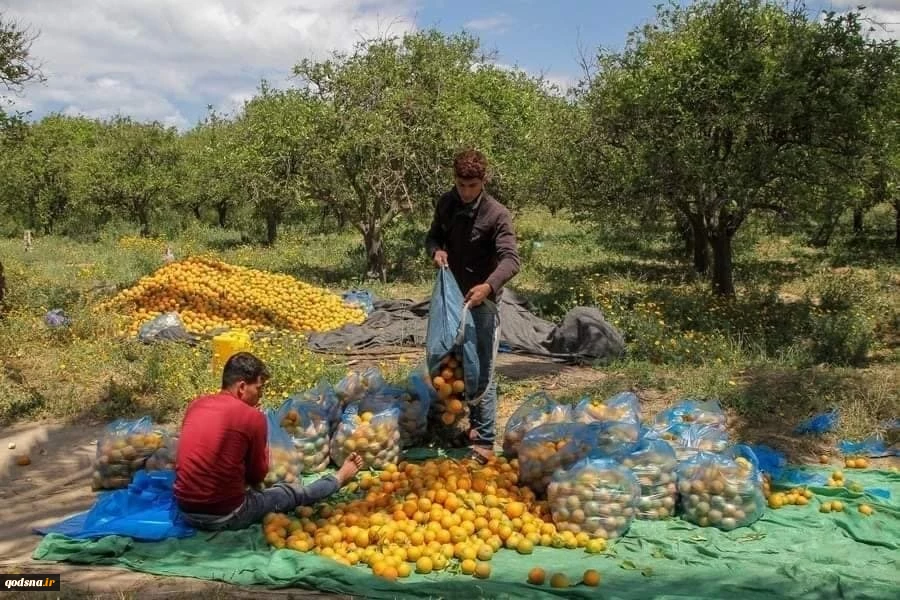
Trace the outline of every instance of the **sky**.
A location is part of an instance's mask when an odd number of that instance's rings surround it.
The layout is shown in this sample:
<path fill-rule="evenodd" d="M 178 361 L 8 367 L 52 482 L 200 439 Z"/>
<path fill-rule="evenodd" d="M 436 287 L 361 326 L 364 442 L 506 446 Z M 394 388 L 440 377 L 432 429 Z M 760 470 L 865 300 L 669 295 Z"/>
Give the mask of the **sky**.
<path fill-rule="evenodd" d="M 53 112 L 102 118 L 122 113 L 140 120 L 157 120 L 180 129 L 189 128 L 204 116 L 209 104 L 224 112 L 236 110 L 253 94 L 263 78 L 278 87 L 291 86 L 290 69 L 303 57 L 323 59 L 332 51 L 351 50 L 355 42 L 374 35 L 397 34 L 434 27 L 450 34 L 464 29 L 479 37 L 485 50 L 496 52 L 495 63 L 523 69 L 566 88 L 581 77 L 580 56 L 594 56 L 598 47 L 621 48 L 629 31 L 654 18 L 656 0 L 243 0 L 0 0 L 0 13 L 40 33 L 31 50 L 40 63 L 47 82 L 31 85 L 15 101 L 17 109 L 30 111 L 33 119 Z M 890 29 L 876 33 L 882 37 L 900 37 L 900 0 L 871 0 L 864 3 L 870 16 Z M 807 3 L 811 9 L 844 10 L 861 2 L 841 0 Z"/>

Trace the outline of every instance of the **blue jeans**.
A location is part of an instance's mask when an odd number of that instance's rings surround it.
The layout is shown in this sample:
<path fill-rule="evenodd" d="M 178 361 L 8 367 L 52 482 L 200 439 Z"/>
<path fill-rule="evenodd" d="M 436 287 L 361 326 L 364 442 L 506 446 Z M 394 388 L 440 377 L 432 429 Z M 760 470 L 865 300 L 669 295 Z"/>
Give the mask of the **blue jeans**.
<path fill-rule="evenodd" d="M 273 512 L 287 513 L 293 511 L 297 506 L 312 505 L 336 492 L 340 487 L 336 478 L 329 474 L 304 487 L 296 484 L 278 483 L 264 490 L 247 489 L 243 503 L 236 510 L 227 515 L 215 515 L 181 512 L 187 524 L 196 529 L 214 531 L 243 529 L 261 522 L 266 514 Z"/>
<path fill-rule="evenodd" d="M 477 335 L 477 348 L 479 359 L 479 389 L 484 389 L 483 393 L 470 403 L 470 439 L 474 445 L 493 446 L 496 438 L 497 384 L 494 376 L 495 364 L 499 346 L 500 334 L 500 324 L 498 307 L 492 304 L 484 303 L 479 306 L 471 309 L 471 312 Z"/>

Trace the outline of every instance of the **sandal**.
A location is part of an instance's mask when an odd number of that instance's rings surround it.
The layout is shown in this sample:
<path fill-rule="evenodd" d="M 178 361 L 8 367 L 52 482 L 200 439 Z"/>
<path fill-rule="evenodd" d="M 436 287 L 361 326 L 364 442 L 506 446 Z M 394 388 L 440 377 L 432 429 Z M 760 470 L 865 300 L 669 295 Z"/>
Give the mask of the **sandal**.
<path fill-rule="evenodd" d="M 474 461 L 483 466 L 488 464 L 489 460 L 489 457 L 475 449 L 475 447 L 471 447 L 466 457 L 466 458 Z M 491 449 L 487 446 L 479 446 L 479 447 Z"/>

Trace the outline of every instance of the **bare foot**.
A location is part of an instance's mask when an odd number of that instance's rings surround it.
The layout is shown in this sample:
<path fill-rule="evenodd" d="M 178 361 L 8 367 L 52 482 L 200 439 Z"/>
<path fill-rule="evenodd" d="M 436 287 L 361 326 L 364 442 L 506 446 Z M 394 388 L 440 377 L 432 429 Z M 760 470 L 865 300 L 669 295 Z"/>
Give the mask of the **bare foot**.
<path fill-rule="evenodd" d="M 363 466 L 363 462 L 362 458 L 358 453 L 354 452 L 349 455 L 336 473 L 336 476 L 341 486 L 352 480 Z"/>

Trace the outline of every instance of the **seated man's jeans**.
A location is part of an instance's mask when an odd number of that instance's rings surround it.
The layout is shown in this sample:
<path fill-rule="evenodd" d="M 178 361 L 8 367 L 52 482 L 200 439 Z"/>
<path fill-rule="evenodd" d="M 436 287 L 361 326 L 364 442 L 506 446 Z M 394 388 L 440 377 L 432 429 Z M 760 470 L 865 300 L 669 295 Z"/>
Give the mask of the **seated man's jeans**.
<path fill-rule="evenodd" d="M 243 504 L 229 515 L 211 515 L 182 512 L 185 522 L 196 529 L 214 531 L 243 529 L 261 522 L 266 514 L 274 512 L 290 513 L 298 506 L 312 505 L 336 492 L 340 487 L 335 475 L 327 475 L 305 486 L 296 484 L 278 483 L 265 490 L 248 489 Z"/>
<path fill-rule="evenodd" d="M 470 422 L 471 426 L 470 439 L 473 445 L 493 447 L 496 437 L 497 389 L 494 370 L 500 339 L 500 331 L 499 306 L 485 303 L 470 309 L 477 334 L 477 348 L 479 359 L 479 389 L 485 390 L 481 396 L 473 400 L 470 405 Z"/>

